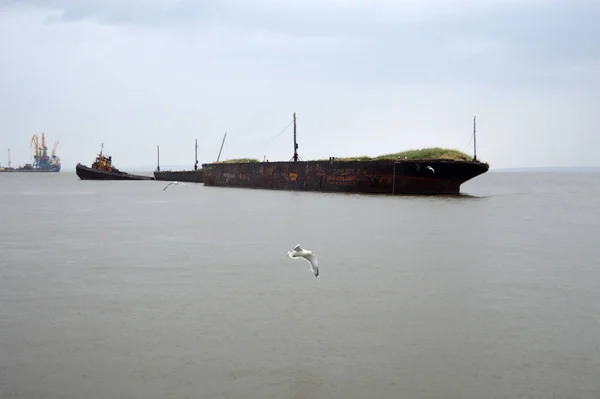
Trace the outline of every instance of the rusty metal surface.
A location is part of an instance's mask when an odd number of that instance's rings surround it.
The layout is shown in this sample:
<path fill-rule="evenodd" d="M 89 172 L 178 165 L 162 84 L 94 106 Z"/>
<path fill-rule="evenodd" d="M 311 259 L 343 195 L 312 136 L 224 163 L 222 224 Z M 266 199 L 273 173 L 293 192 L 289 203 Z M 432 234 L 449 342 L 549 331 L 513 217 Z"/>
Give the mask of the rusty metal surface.
<path fill-rule="evenodd" d="M 154 176 L 156 180 L 165 181 L 179 181 L 184 182 L 203 183 L 203 170 L 191 170 L 189 171 L 154 171 Z"/>
<path fill-rule="evenodd" d="M 219 163 L 203 164 L 205 186 L 236 187 L 289 190 L 395 194 L 458 194 L 462 183 L 488 171 L 489 165 L 478 162 L 440 160 L 422 161 L 407 161 L 380 160 L 376 161 L 318 161 L 292 162 L 232 163 Z M 431 165 L 435 173 L 426 167 Z"/>

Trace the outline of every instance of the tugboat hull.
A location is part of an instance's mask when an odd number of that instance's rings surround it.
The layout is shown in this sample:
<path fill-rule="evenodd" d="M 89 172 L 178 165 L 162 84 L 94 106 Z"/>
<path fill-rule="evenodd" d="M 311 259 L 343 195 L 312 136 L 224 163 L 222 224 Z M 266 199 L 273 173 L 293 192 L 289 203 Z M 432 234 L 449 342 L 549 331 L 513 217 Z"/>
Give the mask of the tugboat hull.
<path fill-rule="evenodd" d="M 78 177 L 82 180 L 156 180 L 151 176 L 147 176 L 131 174 L 124 172 L 112 172 L 101 170 L 91 168 L 80 163 L 76 164 L 76 173 Z"/>

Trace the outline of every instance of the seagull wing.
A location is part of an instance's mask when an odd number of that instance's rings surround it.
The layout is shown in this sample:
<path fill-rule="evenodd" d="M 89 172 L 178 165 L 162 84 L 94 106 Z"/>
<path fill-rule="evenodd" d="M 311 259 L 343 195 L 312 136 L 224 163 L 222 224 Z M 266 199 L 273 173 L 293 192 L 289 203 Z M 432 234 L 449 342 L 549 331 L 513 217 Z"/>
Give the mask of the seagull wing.
<path fill-rule="evenodd" d="M 300 245 L 301 244 L 297 244 L 293 249 L 295 251 L 303 251 L 303 250 Z"/>
<path fill-rule="evenodd" d="M 174 184 L 175 183 L 171 182 L 167 184 L 163 189 L 164 192 L 170 185 Z"/>
<path fill-rule="evenodd" d="M 311 271 L 314 273 L 315 277 L 319 277 L 318 261 L 317 257 L 313 254 L 309 254 L 304 256 L 304 257 L 310 264 Z"/>

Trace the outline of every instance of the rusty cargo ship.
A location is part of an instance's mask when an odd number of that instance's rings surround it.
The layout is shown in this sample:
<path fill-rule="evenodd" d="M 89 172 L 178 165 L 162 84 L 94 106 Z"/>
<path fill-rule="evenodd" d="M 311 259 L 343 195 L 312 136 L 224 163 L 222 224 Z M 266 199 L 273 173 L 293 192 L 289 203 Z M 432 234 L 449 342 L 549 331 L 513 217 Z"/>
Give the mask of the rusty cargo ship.
<path fill-rule="evenodd" d="M 460 187 L 463 183 L 489 171 L 489 165 L 477 160 L 475 149 L 473 158 L 469 160 L 466 156 L 450 158 L 427 156 L 427 153 L 444 153 L 444 149 L 428 149 L 433 151 L 421 151 L 424 155 L 419 158 L 403 156 L 380 159 L 339 159 L 332 157 L 328 160 L 303 161 L 299 159 L 296 137 L 296 119 L 294 113 L 294 154 L 290 161 L 278 162 L 239 162 L 231 161 L 202 164 L 204 186 L 207 186 L 331 192 L 381 194 L 417 194 L 424 195 L 439 194 L 454 195 L 460 193 Z M 475 119 L 473 137 L 475 141 Z M 404 154 L 410 155 L 410 151 Z"/>

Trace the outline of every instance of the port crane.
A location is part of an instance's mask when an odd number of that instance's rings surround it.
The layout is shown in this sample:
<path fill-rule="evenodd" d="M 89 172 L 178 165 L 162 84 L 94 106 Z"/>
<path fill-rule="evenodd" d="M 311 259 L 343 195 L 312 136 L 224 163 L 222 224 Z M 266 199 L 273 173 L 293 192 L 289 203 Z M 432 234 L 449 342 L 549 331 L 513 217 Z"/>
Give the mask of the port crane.
<path fill-rule="evenodd" d="M 34 151 L 34 159 L 36 159 L 40 157 L 40 151 L 39 142 L 37 134 L 34 134 L 32 137 L 30 145 L 30 150 L 33 145 Z"/>
<path fill-rule="evenodd" d="M 30 148 L 34 147 L 34 154 L 33 156 L 34 160 L 33 167 L 46 169 L 52 167 L 53 164 L 59 163 L 58 157 L 56 155 L 56 149 L 58 145 L 58 141 L 55 142 L 53 148 L 52 152 L 50 156 L 48 154 L 48 148 L 46 144 L 45 134 L 43 132 L 41 135 L 41 146 L 38 135 L 34 134 L 31 139 Z"/>
<path fill-rule="evenodd" d="M 59 143 L 58 139 L 54 144 L 53 149 L 51 155 L 52 158 L 56 158 L 56 150 Z"/>

